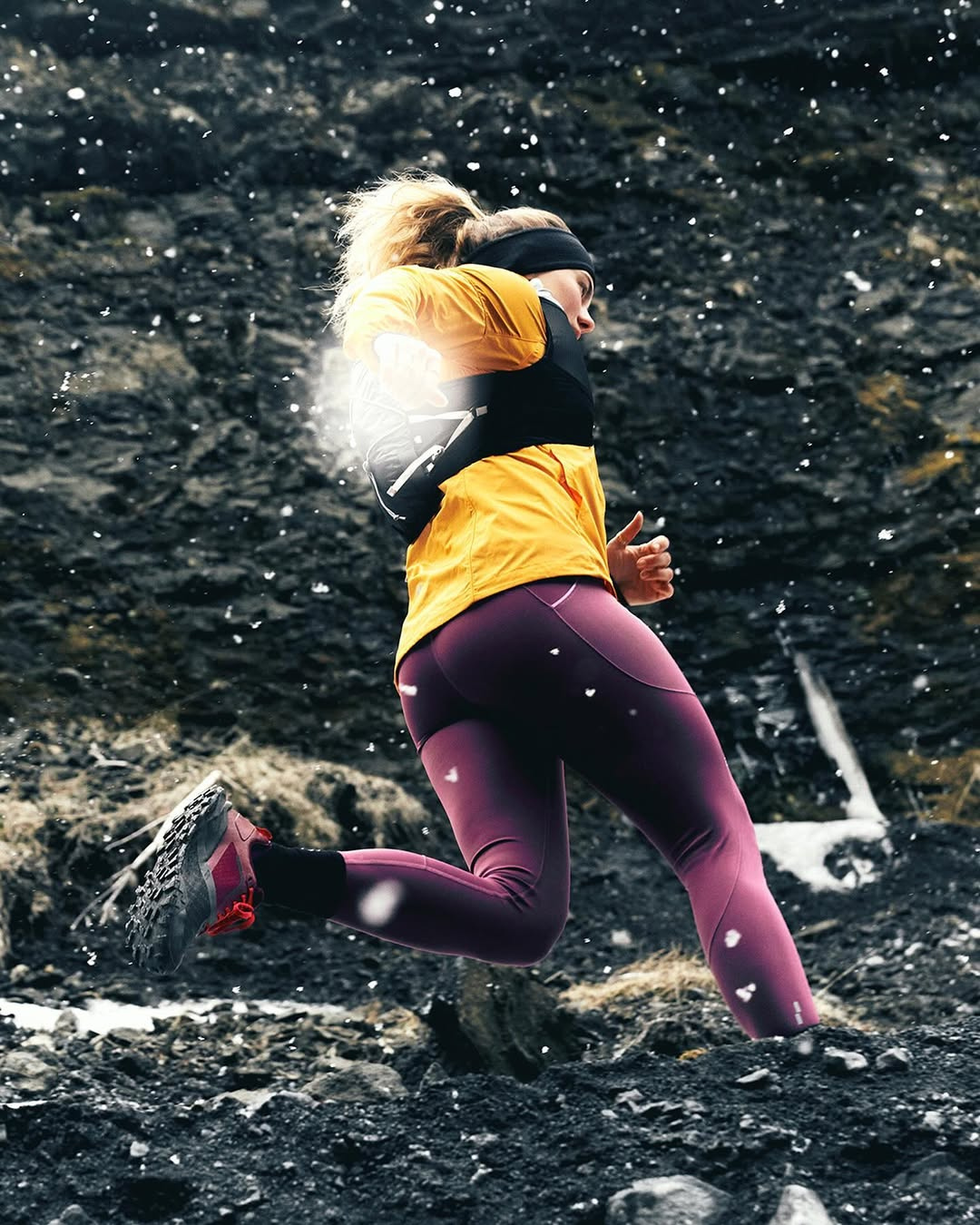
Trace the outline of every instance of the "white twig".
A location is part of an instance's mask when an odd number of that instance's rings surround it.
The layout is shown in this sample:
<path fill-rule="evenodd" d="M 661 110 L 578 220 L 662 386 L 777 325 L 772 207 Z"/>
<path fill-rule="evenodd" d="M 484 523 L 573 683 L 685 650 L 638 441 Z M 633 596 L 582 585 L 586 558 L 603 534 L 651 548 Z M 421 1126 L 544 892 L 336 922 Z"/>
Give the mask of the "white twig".
<path fill-rule="evenodd" d="M 845 806 L 846 815 L 851 818 L 864 818 L 880 823 L 883 833 L 887 823 L 876 802 L 854 745 L 845 727 L 839 708 L 823 679 L 816 673 L 803 653 L 795 652 L 793 659 L 804 693 L 806 703 L 819 743 L 830 760 L 836 765 L 849 792 L 849 798 Z"/>
<path fill-rule="evenodd" d="M 167 818 L 167 814 L 155 818 L 151 821 L 126 835 L 107 844 L 104 849 L 109 850 L 114 849 L 131 841 L 150 830 L 160 826 Z"/>
<path fill-rule="evenodd" d="M 961 792 L 952 812 L 952 819 L 956 819 L 959 815 L 970 792 L 973 786 L 980 778 L 980 764 L 974 763 L 973 767 L 964 787 Z"/>
<path fill-rule="evenodd" d="M 122 759 L 114 759 L 106 757 L 97 743 L 93 741 L 89 747 L 89 754 L 95 758 L 95 765 L 100 768 L 109 767 L 133 768 L 133 763 Z"/>
<path fill-rule="evenodd" d="M 125 889 L 137 882 L 139 868 L 159 851 L 170 825 L 189 804 L 207 789 L 221 780 L 220 771 L 213 770 L 169 812 L 161 820 L 150 823 L 135 833 L 145 832 L 159 823 L 160 829 L 153 839 L 134 860 L 114 874 L 107 889 L 95 897 L 71 923 L 70 927 L 73 931 L 83 919 L 102 903 L 98 923 L 103 926 L 112 917 L 116 902 Z"/>
<path fill-rule="evenodd" d="M 826 995 L 830 988 L 862 966 L 870 955 L 866 954 L 860 957 L 854 962 L 826 981 L 814 994 L 814 999 L 820 999 Z"/>

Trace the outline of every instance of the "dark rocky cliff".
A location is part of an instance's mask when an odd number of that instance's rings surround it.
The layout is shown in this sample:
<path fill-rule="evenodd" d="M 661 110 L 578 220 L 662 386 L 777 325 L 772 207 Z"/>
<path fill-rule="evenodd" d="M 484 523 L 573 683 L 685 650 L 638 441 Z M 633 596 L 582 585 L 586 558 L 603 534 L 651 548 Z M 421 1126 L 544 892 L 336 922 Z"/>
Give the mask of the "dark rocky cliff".
<path fill-rule="evenodd" d="M 55 1004 L 94 994 L 149 1000 L 117 950 L 118 926 L 88 930 L 80 952 L 65 925 L 133 849 L 102 847 L 174 801 L 216 760 L 279 828 L 351 842 L 376 836 L 453 853 L 404 734 L 389 669 L 403 603 L 399 542 L 379 525 L 346 435 L 343 363 L 320 318 L 343 193 L 390 169 L 432 167 L 476 191 L 486 206 L 538 202 L 563 214 L 597 256 L 603 285 L 591 348 L 611 530 L 640 509 L 669 533 L 680 569 L 675 599 L 646 611 L 703 696 L 758 822 L 838 819 L 849 788 L 818 741 L 801 682 L 801 656 L 828 687 L 891 829 L 898 860 L 873 888 L 817 897 L 789 877 L 777 878 L 816 980 L 872 1025 L 948 1022 L 975 1013 L 976 843 L 980 781 L 976 720 L 980 377 L 980 8 L 965 1 L 625 3 L 621 0 L 474 0 L 473 4 L 289 0 L 9 0 L 0 13 L 0 948 L 14 971 L 5 994 Z M 634 1043 L 662 1061 L 553 1072 L 543 1091 L 465 1080 L 467 1127 L 486 1134 L 523 1109 L 539 1144 L 559 1096 L 573 1136 L 552 1184 L 540 1151 L 496 1219 L 469 1182 L 473 1154 L 458 1150 L 412 1199 L 418 1167 L 371 1140 L 390 1125 L 407 1144 L 415 1101 L 331 1116 L 327 1174 L 350 1188 L 341 1219 L 301 1197 L 279 1220 L 382 1220 L 357 1164 L 372 1154 L 406 1199 L 394 1219 L 506 1220 L 599 1220 L 628 1168 L 699 1173 L 736 1192 L 749 1162 L 752 1192 L 726 1220 L 767 1220 L 789 1160 L 838 1212 L 855 1203 L 863 1220 L 956 1219 L 980 1170 L 966 1115 L 890 1115 L 872 1143 L 869 1114 L 895 1109 L 887 1078 L 842 1094 L 785 1050 L 762 1052 L 799 1094 L 778 1125 L 778 1073 L 757 1132 L 746 1126 L 729 1045 L 705 1058 L 695 1078 L 717 1129 L 672 1131 L 693 1093 L 670 1059 L 689 1046 L 737 1040 L 717 1014 L 690 1000 L 649 1029 L 637 1008 L 593 1014 L 592 1056 Z M 67 1097 L 6 1125 L 25 1155 L 48 1130 L 51 1160 L 74 1151 L 81 1099 L 94 1093 L 108 1119 L 85 1134 L 93 1146 L 151 1128 L 157 1146 L 189 1094 L 295 1083 L 285 1037 L 252 1021 L 262 1058 L 228 1057 L 230 1013 L 203 1048 L 174 1027 L 145 1048 L 116 1040 L 48 1052 Z M 582 859 L 570 932 L 541 979 L 567 990 L 664 944 L 693 945 L 682 901 L 660 867 L 639 863 L 627 831 L 573 783 L 571 812 Z M 332 934 L 314 956 L 305 930 L 284 919 L 189 970 L 190 993 L 282 994 L 284 947 L 308 996 L 371 1009 L 374 991 L 407 1008 L 431 991 L 436 962 Z M 250 1194 L 166 1167 L 114 1174 L 111 1219 L 210 1219 L 228 1203 L 247 1218 Z M 903 1039 L 916 1055 L 915 1102 L 966 1089 L 965 1039 L 919 1030 Z M 26 1199 L 10 1184 L 24 1221 L 77 1200 L 98 1217 L 100 1176 L 77 1173 L 67 1194 Z M 281 1144 L 327 1143 L 286 1097 L 272 1121 Z M 455 1087 L 428 1087 L 424 1114 L 455 1128 Z M 604 1084 L 631 1128 L 593 1132 Z M 158 1094 L 167 1107 L 160 1119 L 105 1101 Z M 52 1086 L 1 1067 L 24 1101 Z M 314 1027 L 308 1049 L 365 1055 Z M 370 807 L 371 774 L 407 789 Z M 414 1088 L 421 1055 L 392 1058 Z M 933 1147 L 955 1154 L 956 1169 L 935 1165 Z M 929 967 L 906 959 L 905 948 L 928 948 Z M 839 1145 L 823 1124 L 844 1109 Z"/>
<path fill-rule="evenodd" d="M 638 507 L 666 521 L 682 571 L 676 600 L 652 614 L 708 702 L 762 820 L 788 807 L 786 779 L 802 804 L 837 805 L 804 716 L 788 648 L 806 651 L 827 681 L 879 789 L 905 778 L 927 806 L 940 783 L 963 786 L 972 764 L 962 718 L 977 642 L 975 508 L 978 405 L 976 13 L 966 6 L 839 5 L 816 16 L 795 6 L 709 5 L 635 13 L 625 4 L 478 5 L 474 13 L 417 6 L 242 3 L 30 4 L 4 22 L 2 321 L 3 710 L 17 728 L 70 713 L 129 719 L 166 707 L 193 732 L 224 725 L 344 760 L 373 740 L 381 762 L 399 722 L 386 671 L 401 608 L 398 543 L 378 532 L 342 428 L 342 372 L 321 329 L 316 291 L 330 274 L 336 200 L 372 175 L 407 164 L 435 167 L 478 191 L 488 205 L 538 200 L 564 213 L 597 254 L 606 286 L 590 358 L 597 384 L 612 526 Z"/>

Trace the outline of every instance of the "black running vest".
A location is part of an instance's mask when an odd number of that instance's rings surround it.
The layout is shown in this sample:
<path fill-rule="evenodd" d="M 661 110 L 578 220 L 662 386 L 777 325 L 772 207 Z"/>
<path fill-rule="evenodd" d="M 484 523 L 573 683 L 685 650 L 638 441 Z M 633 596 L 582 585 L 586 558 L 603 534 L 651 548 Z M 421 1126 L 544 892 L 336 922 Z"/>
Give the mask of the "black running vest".
<path fill-rule="evenodd" d="M 562 443 L 588 447 L 593 444 L 594 401 L 581 346 L 561 306 L 542 296 L 546 330 L 546 349 L 542 359 L 518 371 L 499 371 L 450 381 L 439 385 L 450 403 L 444 408 L 406 409 L 382 388 L 376 376 L 361 362 L 353 368 L 350 408 L 351 444 L 359 451 L 378 500 L 389 521 L 408 543 L 413 542 L 438 510 L 443 496 L 438 486 L 470 464 L 489 456 L 507 454 L 533 445 Z"/>

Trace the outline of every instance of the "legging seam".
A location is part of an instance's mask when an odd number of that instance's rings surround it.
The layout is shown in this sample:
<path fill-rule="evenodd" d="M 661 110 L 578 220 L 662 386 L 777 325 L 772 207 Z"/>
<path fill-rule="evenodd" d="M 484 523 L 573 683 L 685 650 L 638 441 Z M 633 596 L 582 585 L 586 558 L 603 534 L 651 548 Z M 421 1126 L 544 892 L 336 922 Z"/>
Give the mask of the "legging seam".
<path fill-rule="evenodd" d="M 670 686 L 660 685 L 647 681 L 631 672 L 609 657 L 601 648 L 586 637 L 567 621 L 555 607 L 548 604 L 533 593 L 529 591 L 530 595 L 554 613 L 564 627 L 582 643 L 622 675 L 645 687 L 653 690 L 691 697 L 697 700 L 697 695 L 690 689 L 678 689 Z"/>
<path fill-rule="evenodd" d="M 546 825 L 542 838 L 538 861 L 529 881 L 520 881 L 521 900 L 533 906 L 537 891 L 542 879 L 550 848 L 551 826 L 550 821 Z M 556 789 L 559 783 L 553 776 L 548 785 L 548 804 L 549 810 L 555 799 Z M 487 879 L 482 876 L 478 876 L 470 865 L 468 871 L 476 879 Z M 490 847 L 483 847 L 478 854 L 482 854 Z M 516 888 L 518 882 L 514 881 Z"/>
<path fill-rule="evenodd" d="M 535 870 L 534 878 L 531 888 L 535 896 L 543 874 L 545 864 L 547 860 L 550 841 L 551 825 L 550 821 L 546 823 L 541 845 L 541 850 L 538 863 Z M 555 780 L 553 774 L 548 785 L 549 812 L 554 802 L 555 796 Z"/>
<path fill-rule="evenodd" d="M 386 860 L 378 853 L 372 853 L 371 865 L 427 873 L 431 873 L 456 885 L 460 883 L 452 870 L 445 869 L 453 867 L 429 856 L 417 855 L 421 863 L 416 864 L 396 857 Z M 468 869 L 456 869 L 456 871 L 465 871 L 470 883 L 478 886 L 480 891 L 491 900 L 508 901 L 507 891 L 491 878 L 477 875 Z M 358 862 L 352 858 L 351 863 Z"/>
<path fill-rule="evenodd" d="M 739 881 L 743 854 L 743 848 L 741 838 L 737 841 L 738 860 L 728 895 L 707 945 L 707 957 L 710 967 L 713 957 L 713 945 L 722 926 Z"/>
<path fill-rule="evenodd" d="M 429 651 L 432 659 L 440 674 L 446 683 L 466 706 L 474 710 L 478 709 L 472 701 L 459 689 L 448 675 L 438 656 L 434 639 L 429 644 Z M 453 724 L 448 723 L 432 730 L 421 738 L 416 745 L 416 753 L 420 755 L 424 746 L 431 737 L 439 731 Z M 456 723 L 461 720 L 452 720 Z"/>

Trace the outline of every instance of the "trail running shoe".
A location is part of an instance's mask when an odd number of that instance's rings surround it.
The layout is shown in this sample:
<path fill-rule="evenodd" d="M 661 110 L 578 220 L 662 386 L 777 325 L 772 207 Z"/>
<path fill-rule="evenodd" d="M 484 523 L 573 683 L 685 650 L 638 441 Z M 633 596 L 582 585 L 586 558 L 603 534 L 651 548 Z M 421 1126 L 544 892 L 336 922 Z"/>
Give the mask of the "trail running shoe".
<path fill-rule="evenodd" d="M 211 787 L 188 804 L 169 826 L 156 861 L 136 892 L 127 923 L 127 939 L 138 965 L 162 975 L 176 971 L 192 941 L 201 933 L 215 935 L 252 926 L 255 918 L 254 906 L 262 899 L 251 862 L 251 846 L 257 841 L 272 841 L 268 831 L 257 827 L 232 808 L 221 787 Z"/>

